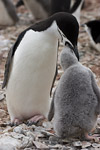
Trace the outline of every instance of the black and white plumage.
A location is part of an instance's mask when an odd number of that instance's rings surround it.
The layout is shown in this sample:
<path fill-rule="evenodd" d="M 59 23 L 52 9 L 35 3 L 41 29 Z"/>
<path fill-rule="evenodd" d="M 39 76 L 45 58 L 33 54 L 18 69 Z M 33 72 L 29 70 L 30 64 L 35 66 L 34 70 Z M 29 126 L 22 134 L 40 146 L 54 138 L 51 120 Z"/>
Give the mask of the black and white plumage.
<path fill-rule="evenodd" d="M 19 3 L 17 3 L 17 6 L 21 5 L 19 4 L 24 4 L 24 2 L 26 6 L 32 13 L 36 18 L 42 18 L 40 19 L 47 18 L 49 16 L 54 14 L 58 12 L 65 12 L 73 14 L 76 18 L 79 24 L 80 22 L 80 13 L 84 0 L 30 0 L 26 1 L 28 0 L 22 0 L 24 1 L 19 1 Z"/>
<path fill-rule="evenodd" d="M 18 17 L 16 13 L 15 8 L 12 2 L 10 1 L 12 0 L 0 0 L 0 25 L 13 25 L 14 24 L 18 21 Z"/>
<path fill-rule="evenodd" d="M 100 20 L 93 20 L 91 21 L 90 21 L 86 23 L 83 25 L 85 28 L 85 29 L 89 36 L 90 40 L 90 45 L 94 48 L 99 52 L 100 52 Z"/>
<path fill-rule="evenodd" d="M 29 119 L 37 115 L 41 114 L 46 117 L 49 110 L 49 108 L 50 100 L 49 102 L 50 92 L 55 76 L 56 71 L 57 55 L 58 43 L 58 39 L 62 38 L 63 42 L 67 40 L 68 41 L 75 47 L 75 53 L 77 57 L 79 57 L 78 52 L 76 48 L 77 44 L 78 33 L 79 27 L 77 21 L 73 15 L 65 13 L 58 13 L 41 22 L 35 24 L 24 31 L 20 34 L 13 47 L 10 51 L 8 57 L 5 70 L 5 75 L 3 85 L 3 89 L 6 85 L 6 96 L 8 109 L 12 123 L 14 122 L 15 124 L 16 120 L 18 120 L 22 121 L 25 119 Z"/>
<path fill-rule="evenodd" d="M 60 62 L 62 67 L 64 71 L 64 73 L 61 77 L 52 99 L 51 107 L 49 113 L 48 117 L 49 121 L 54 117 L 54 129 L 58 137 L 66 138 L 79 137 L 84 137 L 87 139 L 91 139 L 95 137 L 93 137 L 88 135 L 96 125 L 97 117 L 100 113 L 100 90 L 96 83 L 94 76 L 91 70 L 88 68 L 84 66 L 79 62 L 78 62 L 73 50 L 72 46 L 68 43 L 66 48 L 65 46 L 61 53 Z M 68 47 L 69 44 L 69 49 Z"/>
<path fill-rule="evenodd" d="M 62 0 L 64 1 L 58 0 L 51 0 L 51 14 L 53 14 L 57 12 L 66 12 L 70 13 L 75 16 L 78 22 L 79 24 L 80 22 L 80 13 L 82 5 L 84 1 L 85 0 Z"/>

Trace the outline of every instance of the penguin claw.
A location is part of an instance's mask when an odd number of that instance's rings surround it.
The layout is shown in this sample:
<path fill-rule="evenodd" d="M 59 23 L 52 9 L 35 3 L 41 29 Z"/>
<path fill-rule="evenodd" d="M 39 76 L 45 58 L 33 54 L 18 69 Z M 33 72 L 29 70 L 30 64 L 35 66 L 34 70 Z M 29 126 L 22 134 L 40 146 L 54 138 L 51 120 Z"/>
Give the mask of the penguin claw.
<path fill-rule="evenodd" d="M 35 125 L 37 125 L 39 121 L 44 119 L 44 116 L 42 115 L 36 115 L 27 121 L 27 125 L 30 126 L 34 124 Z"/>
<path fill-rule="evenodd" d="M 12 127 L 13 126 L 17 126 L 21 124 L 22 122 L 22 121 L 18 119 L 14 119 L 9 125 Z"/>
<path fill-rule="evenodd" d="M 85 140 L 89 141 L 94 140 L 96 140 L 96 138 L 99 138 L 100 141 L 100 137 L 97 133 L 97 136 L 96 134 L 92 135 L 89 135 L 87 132 L 85 135 Z"/>
<path fill-rule="evenodd" d="M 37 125 L 38 121 L 36 124 L 36 122 L 32 122 L 28 120 L 26 123 L 27 126 L 36 125 Z"/>

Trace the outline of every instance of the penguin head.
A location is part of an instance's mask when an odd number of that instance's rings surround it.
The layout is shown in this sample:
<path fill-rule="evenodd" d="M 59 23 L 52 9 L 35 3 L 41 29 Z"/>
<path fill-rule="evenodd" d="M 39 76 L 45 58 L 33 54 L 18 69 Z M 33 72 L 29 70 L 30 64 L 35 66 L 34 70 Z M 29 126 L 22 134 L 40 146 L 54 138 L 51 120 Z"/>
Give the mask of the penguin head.
<path fill-rule="evenodd" d="M 95 43 L 100 43 L 100 40 L 98 40 L 100 35 L 100 20 L 93 20 L 88 22 L 84 23 L 86 24 L 81 25 L 85 28 L 86 32 L 88 32 L 93 40 L 94 40 Z"/>
<path fill-rule="evenodd" d="M 65 70 L 69 67 L 77 63 L 78 63 L 77 57 L 76 56 L 74 52 L 75 51 L 73 45 L 68 41 L 66 41 L 65 44 L 64 48 L 62 50 L 60 57 L 60 64 L 63 69 L 64 70 Z"/>
<path fill-rule="evenodd" d="M 79 61 L 79 55 L 77 47 L 78 38 L 79 30 L 79 25 L 75 17 L 72 15 L 68 13 L 62 12 L 58 13 L 57 13 L 52 16 L 56 21 L 57 23 L 57 25 L 61 32 L 60 32 L 62 36 L 64 42 L 65 41 L 71 41 L 69 42 L 73 45 L 75 54 Z"/>
<path fill-rule="evenodd" d="M 75 55 L 76 55 L 79 61 L 79 56 L 77 48 L 77 44 L 79 31 L 79 25 L 75 17 L 72 15 L 68 13 L 64 12 L 58 12 L 60 13 L 56 13 L 48 18 L 42 21 L 37 23 L 31 27 L 34 31 L 43 32 L 49 32 L 49 36 L 50 34 L 52 35 L 54 35 L 50 37 L 52 37 L 56 35 L 58 35 L 54 33 L 57 33 L 57 28 L 58 28 L 61 34 L 60 39 L 62 36 L 64 40 L 65 39 L 69 40 L 72 44 L 74 48 Z"/>
<path fill-rule="evenodd" d="M 58 27 L 58 31 L 59 33 L 61 38 L 61 42 L 62 42 L 64 46 L 67 45 L 68 42 L 71 47 L 72 50 L 73 48 L 73 51 L 75 54 L 78 60 L 79 60 L 79 55 L 78 50 L 76 44 L 74 47 L 73 45 L 62 32 Z"/>

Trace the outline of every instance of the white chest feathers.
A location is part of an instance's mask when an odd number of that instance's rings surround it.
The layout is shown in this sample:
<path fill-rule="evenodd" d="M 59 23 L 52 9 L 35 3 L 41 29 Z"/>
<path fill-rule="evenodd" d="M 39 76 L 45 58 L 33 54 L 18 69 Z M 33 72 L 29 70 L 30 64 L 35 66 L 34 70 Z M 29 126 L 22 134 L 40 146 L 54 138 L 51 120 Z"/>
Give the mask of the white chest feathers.
<path fill-rule="evenodd" d="M 7 87 L 7 93 L 6 91 L 8 109 L 11 119 L 11 121 L 14 117 L 18 117 L 23 118 L 21 117 L 27 118 L 31 117 L 34 113 L 40 113 L 46 116 L 48 112 L 49 106 L 49 101 L 50 91 L 52 84 L 53 79 L 55 74 L 57 57 L 57 46 L 58 41 L 56 37 L 55 39 L 49 34 L 45 34 L 45 32 L 36 32 L 32 30 L 28 30 L 17 49 L 14 56 L 11 69 L 9 81 Z"/>

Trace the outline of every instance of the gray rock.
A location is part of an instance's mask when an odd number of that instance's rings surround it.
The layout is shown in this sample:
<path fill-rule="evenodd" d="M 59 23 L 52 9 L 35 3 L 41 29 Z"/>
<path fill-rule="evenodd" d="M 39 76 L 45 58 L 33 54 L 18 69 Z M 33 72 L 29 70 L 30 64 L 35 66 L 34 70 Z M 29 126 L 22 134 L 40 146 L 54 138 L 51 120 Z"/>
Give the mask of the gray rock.
<path fill-rule="evenodd" d="M 24 132 L 22 128 L 18 126 L 14 128 L 13 131 L 14 132 L 21 134 L 24 134 Z"/>
<path fill-rule="evenodd" d="M 0 109 L 0 117 L 4 117 L 6 115 L 6 111 L 2 109 Z"/>
<path fill-rule="evenodd" d="M 4 94 L 0 94 L 0 101 L 4 100 Z"/>
<path fill-rule="evenodd" d="M 13 145 L 9 144 L 1 144 L 0 146 L 0 150 L 17 150 Z"/>

